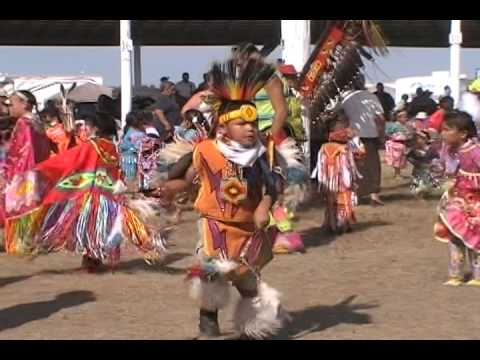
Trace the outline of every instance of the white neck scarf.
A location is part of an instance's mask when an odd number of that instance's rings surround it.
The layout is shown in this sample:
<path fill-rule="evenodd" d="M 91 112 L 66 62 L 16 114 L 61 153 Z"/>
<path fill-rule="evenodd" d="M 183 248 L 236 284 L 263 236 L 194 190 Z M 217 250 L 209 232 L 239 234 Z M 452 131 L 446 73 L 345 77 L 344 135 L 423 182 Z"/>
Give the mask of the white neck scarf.
<path fill-rule="evenodd" d="M 253 147 L 247 148 L 238 143 L 234 141 L 229 140 L 227 143 L 222 140 L 218 139 L 216 142 L 218 148 L 225 158 L 235 164 L 239 165 L 243 167 L 252 167 L 256 160 L 260 157 L 266 152 L 266 149 L 259 140 Z"/>

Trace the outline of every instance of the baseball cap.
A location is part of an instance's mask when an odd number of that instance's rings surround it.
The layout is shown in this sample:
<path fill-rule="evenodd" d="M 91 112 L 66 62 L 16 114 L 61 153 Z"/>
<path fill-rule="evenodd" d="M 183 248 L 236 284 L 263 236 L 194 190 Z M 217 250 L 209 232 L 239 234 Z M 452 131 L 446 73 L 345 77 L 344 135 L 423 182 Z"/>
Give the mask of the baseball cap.
<path fill-rule="evenodd" d="M 286 65 L 282 65 L 279 67 L 279 71 L 284 75 L 297 75 L 298 73 L 294 66 L 290 64 L 284 64 Z"/>

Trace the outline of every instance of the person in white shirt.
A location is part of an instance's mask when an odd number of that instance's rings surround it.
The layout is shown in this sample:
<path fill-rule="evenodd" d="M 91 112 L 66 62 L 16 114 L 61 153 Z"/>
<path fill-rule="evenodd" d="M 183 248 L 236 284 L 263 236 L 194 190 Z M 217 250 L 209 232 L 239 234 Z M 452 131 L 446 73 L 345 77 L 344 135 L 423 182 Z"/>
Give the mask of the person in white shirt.
<path fill-rule="evenodd" d="M 361 197 L 369 196 L 373 205 L 384 205 L 379 196 L 381 189 L 381 165 L 379 151 L 383 145 L 384 139 L 385 119 L 383 109 L 377 97 L 373 94 L 367 91 L 365 87 L 365 80 L 363 76 L 359 76 L 353 83 L 353 89 L 345 94 L 340 105 L 349 119 L 351 126 L 357 133 L 365 147 L 366 153 L 365 159 L 357 164 L 358 168 L 363 178 L 359 180 L 358 196 Z"/>

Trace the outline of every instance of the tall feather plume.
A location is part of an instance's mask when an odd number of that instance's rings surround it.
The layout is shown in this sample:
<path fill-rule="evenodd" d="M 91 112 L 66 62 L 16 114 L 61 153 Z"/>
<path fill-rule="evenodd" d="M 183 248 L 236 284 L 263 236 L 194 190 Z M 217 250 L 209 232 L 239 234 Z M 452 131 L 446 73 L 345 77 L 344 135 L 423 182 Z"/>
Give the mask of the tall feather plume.
<path fill-rule="evenodd" d="M 362 20 L 363 34 L 366 40 L 366 45 L 372 48 L 376 55 L 386 56 L 388 53 L 386 42 L 380 28 L 374 21 L 370 20 Z"/>
<path fill-rule="evenodd" d="M 388 52 L 381 30 L 373 20 L 335 20 L 328 21 L 325 30 L 316 45 L 315 49 L 306 64 L 301 74 L 302 94 L 310 104 L 317 114 L 321 114 L 331 102 L 336 100 L 341 93 L 349 88 L 364 66 L 363 59 L 374 62 L 374 56 L 364 48 L 370 48 L 373 54 L 385 56 Z"/>
<path fill-rule="evenodd" d="M 262 89 L 275 73 L 275 68 L 270 64 L 265 63 L 262 59 L 251 58 L 247 60 L 246 64 L 241 67 L 236 59 L 231 59 L 222 64 L 218 63 L 214 63 L 211 72 L 213 83 L 214 100 L 222 102 L 227 101 L 252 101 L 257 93 Z"/>

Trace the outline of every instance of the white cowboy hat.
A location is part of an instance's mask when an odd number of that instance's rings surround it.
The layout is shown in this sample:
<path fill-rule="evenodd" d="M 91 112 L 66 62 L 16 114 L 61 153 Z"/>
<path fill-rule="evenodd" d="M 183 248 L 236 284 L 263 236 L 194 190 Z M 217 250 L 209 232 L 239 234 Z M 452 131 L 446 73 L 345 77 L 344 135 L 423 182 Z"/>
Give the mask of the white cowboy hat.
<path fill-rule="evenodd" d="M 419 112 L 418 114 L 417 112 L 416 119 L 418 119 L 423 120 L 428 118 L 428 116 L 426 112 Z"/>

